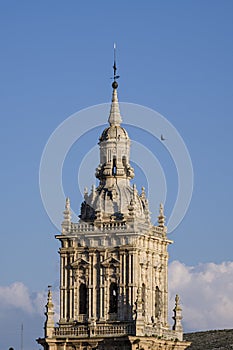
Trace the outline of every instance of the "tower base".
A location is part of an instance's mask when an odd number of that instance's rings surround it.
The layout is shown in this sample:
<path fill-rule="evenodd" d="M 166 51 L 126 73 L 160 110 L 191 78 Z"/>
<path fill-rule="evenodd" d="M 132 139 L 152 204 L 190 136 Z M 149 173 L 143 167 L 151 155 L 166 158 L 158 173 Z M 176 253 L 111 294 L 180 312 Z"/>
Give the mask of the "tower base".
<path fill-rule="evenodd" d="M 158 337 L 149 337 L 127 336 L 123 336 L 119 337 L 107 337 L 109 338 L 97 337 L 89 338 L 89 337 L 80 339 L 76 338 L 69 337 L 59 338 L 41 338 L 37 339 L 37 342 L 44 347 L 44 350 L 183 350 L 190 346 L 191 342 L 184 341 L 180 341 L 176 339 L 172 340 L 163 339 Z"/>

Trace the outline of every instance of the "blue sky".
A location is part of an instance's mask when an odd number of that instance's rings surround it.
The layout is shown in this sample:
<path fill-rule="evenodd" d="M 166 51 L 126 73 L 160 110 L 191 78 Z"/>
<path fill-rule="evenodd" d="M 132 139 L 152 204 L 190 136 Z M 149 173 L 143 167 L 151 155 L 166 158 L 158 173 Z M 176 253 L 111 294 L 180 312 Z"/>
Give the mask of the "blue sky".
<path fill-rule="evenodd" d="M 85 108 L 110 101 L 112 68 L 113 42 L 117 42 L 117 53 L 120 78 L 119 95 L 120 101 L 139 104 L 156 110 L 168 119 L 181 134 L 190 153 L 194 170 L 194 190 L 191 204 L 184 220 L 170 237 L 175 243 L 170 250 L 171 263 L 178 260 L 185 268 L 203 266 L 213 263 L 220 269 L 227 262 L 232 261 L 233 230 L 231 224 L 233 189 L 232 183 L 233 173 L 232 157 L 233 141 L 232 135 L 233 121 L 232 115 L 233 109 L 232 97 L 233 87 L 233 24 L 232 19 L 233 1 L 184 1 L 118 1 L 114 3 L 109 1 L 11 1 L 0 1 L 0 41 L 1 45 L 0 68 L 1 166 L 1 238 L 0 283 L 3 293 L 12 291 L 14 283 L 20 292 L 26 287 L 33 306 L 50 282 L 57 287 L 59 275 L 58 244 L 54 238 L 57 230 L 50 221 L 43 207 L 39 187 L 39 165 L 43 149 L 52 132 L 70 115 Z M 27 333 L 33 337 L 42 336 L 43 316 L 38 316 L 38 321 L 30 322 L 27 314 L 8 300 L 9 305 L 4 308 L 5 313 L 0 322 L 7 319 L 19 330 L 22 321 L 29 326 L 35 322 L 35 327 Z M 74 174 L 80 160 L 78 144 L 67 157 L 67 167 L 64 171 L 65 188 L 78 208 L 81 197 L 76 188 Z M 14 335 L 11 345 L 6 334 L 2 346 L 14 346 L 19 348 L 19 339 Z M 100 130 L 91 134 L 90 144 L 96 144 Z M 167 168 L 165 152 L 158 147 L 158 157 L 164 157 Z M 204 327 L 221 327 L 223 324 L 208 324 Z M 195 325 L 188 324 L 187 329 L 195 329 Z M 32 341 L 25 339 L 25 348 Z M 226 327 L 233 323 L 232 317 Z M 149 203 L 153 212 L 153 203 Z"/>

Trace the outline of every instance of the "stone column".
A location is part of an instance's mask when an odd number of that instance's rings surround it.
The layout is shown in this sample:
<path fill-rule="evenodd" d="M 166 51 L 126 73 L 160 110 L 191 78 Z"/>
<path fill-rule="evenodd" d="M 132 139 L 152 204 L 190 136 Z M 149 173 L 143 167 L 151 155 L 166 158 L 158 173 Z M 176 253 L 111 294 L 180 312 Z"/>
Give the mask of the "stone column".
<path fill-rule="evenodd" d="M 64 262 L 65 258 L 63 254 L 61 252 L 60 259 L 60 321 L 63 321 L 65 317 L 64 314 L 64 304 L 65 300 L 64 291 L 64 278 L 65 280 L 64 271 Z"/>
<path fill-rule="evenodd" d="M 74 271 L 73 269 L 69 269 L 69 276 L 70 294 L 70 299 L 69 310 L 70 310 L 69 314 L 69 318 L 72 320 L 74 320 L 74 278 L 73 273 L 74 275 Z M 70 258 L 70 264 L 72 264 L 74 260 L 74 255 L 73 252 Z"/>
<path fill-rule="evenodd" d="M 93 287 L 93 317 L 96 321 L 97 315 L 97 282 L 97 274 L 96 267 L 97 261 L 96 252 L 97 251 L 93 252 L 92 271 L 93 269 L 93 279 L 92 283 Z"/>

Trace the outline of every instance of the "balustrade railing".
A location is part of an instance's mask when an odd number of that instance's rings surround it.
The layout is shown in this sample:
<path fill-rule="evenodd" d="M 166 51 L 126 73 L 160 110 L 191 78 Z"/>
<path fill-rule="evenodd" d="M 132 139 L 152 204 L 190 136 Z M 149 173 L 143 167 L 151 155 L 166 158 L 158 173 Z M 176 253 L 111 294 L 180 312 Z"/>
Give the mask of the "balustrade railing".
<path fill-rule="evenodd" d="M 71 228 L 71 232 L 91 232 L 96 231 L 96 232 L 100 231 L 101 232 L 114 230 L 125 230 L 129 227 L 123 222 L 112 222 L 108 223 L 104 223 L 99 226 L 96 226 L 92 224 L 86 223 L 72 223 Z"/>
<path fill-rule="evenodd" d="M 56 336 L 88 336 L 89 332 L 88 331 L 88 327 L 84 326 L 80 326 L 78 327 L 55 327 L 54 334 Z"/>
<path fill-rule="evenodd" d="M 112 336 L 133 335 L 134 333 L 134 327 L 131 323 L 130 325 L 126 324 L 128 325 L 97 325 L 93 327 L 93 326 L 88 327 L 88 326 L 65 327 L 55 327 L 54 334 L 56 336 L 74 336 L 85 337 L 92 336 L 90 337 L 97 336 Z"/>
<path fill-rule="evenodd" d="M 95 332 L 96 335 L 107 335 L 111 336 L 114 335 L 118 335 L 133 334 L 134 327 L 132 326 L 134 325 L 105 325 L 101 326 L 101 325 L 96 327 Z"/>

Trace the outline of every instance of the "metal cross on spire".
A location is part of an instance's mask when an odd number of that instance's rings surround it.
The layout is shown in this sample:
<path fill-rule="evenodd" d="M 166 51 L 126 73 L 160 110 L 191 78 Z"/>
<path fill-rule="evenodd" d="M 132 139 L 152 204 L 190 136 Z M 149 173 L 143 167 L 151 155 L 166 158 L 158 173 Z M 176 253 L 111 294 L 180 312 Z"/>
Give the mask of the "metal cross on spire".
<path fill-rule="evenodd" d="M 114 60 L 113 69 L 114 75 L 113 77 L 114 81 L 112 85 L 112 86 L 115 90 L 118 86 L 117 82 L 115 81 L 120 78 L 120 76 L 116 74 L 117 69 L 116 62 L 116 43 L 114 43 Z"/>

